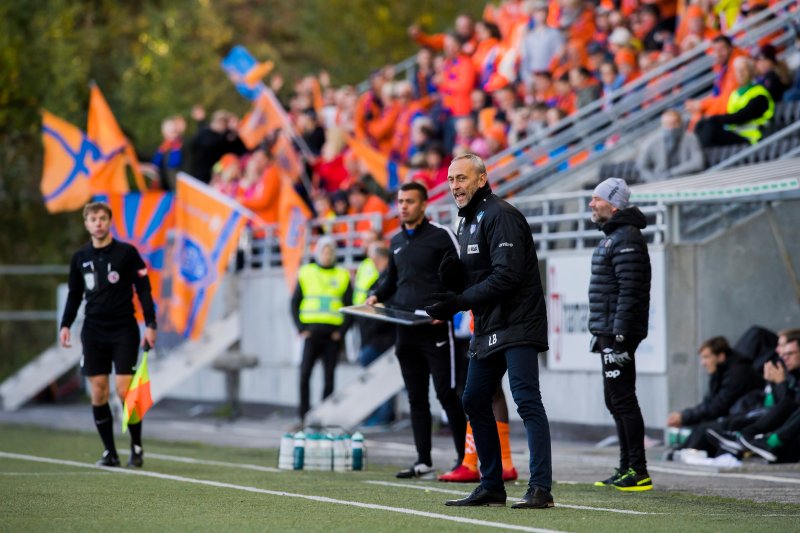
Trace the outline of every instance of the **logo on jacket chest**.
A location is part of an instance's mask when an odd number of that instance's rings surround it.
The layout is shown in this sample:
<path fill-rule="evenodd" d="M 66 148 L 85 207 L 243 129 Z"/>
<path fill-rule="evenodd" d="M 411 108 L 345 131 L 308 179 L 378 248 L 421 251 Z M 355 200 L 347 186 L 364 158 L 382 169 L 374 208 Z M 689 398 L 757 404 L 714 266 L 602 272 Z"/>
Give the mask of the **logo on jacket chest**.
<path fill-rule="evenodd" d="M 478 244 L 469 244 L 467 247 L 467 253 L 470 254 L 477 254 L 479 253 L 479 249 Z"/>

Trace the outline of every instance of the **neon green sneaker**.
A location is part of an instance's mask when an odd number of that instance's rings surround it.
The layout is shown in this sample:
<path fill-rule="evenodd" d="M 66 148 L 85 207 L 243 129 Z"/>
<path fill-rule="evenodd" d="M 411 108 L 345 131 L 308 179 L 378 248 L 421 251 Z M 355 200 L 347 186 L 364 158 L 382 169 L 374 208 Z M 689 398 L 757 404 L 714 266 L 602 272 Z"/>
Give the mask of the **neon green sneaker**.
<path fill-rule="evenodd" d="M 618 480 L 623 474 L 619 469 L 615 468 L 612 475 L 608 478 L 604 480 L 594 482 L 594 486 L 598 487 L 602 487 L 613 486 L 616 480 Z"/>
<path fill-rule="evenodd" d="M 631 467 L 625 474 L 612 483 L 616 489 L 623 491 L 630 491 L 635 492 L 652 490 L 653 486 L 652 480 L 647 472 L 638 473 Z"/>

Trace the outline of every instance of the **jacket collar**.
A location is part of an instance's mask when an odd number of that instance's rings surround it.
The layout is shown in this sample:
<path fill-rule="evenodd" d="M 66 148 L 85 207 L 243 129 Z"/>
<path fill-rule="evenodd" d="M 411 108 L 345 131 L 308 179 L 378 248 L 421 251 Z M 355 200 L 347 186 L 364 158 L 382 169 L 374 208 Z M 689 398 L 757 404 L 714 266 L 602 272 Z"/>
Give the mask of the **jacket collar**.
<path fill-rule="evenodd" d="M 489 183 L 487 182 L 486 184 L 478 189 L 473 197 L 468 204 L 459 210 L 458 215 L 464 218 L 472 218 L 478 209 L 479 205 L 489 197 L 492 193 Z"/>

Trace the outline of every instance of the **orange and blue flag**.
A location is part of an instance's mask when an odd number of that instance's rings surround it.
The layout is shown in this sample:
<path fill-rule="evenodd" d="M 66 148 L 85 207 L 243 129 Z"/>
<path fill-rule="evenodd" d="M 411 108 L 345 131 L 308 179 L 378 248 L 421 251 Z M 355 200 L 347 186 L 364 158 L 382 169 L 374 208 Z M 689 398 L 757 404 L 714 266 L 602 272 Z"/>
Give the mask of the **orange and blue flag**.
<path fill-rule="evenodd" d="M 264 66 L 270 63 L 259 63 L 245 47 L 237 44 L 221 62 L 222 67 L 236 87 L 239 93 L 249 100 L 256 101 L 259 95 L 267 88 L 261 79 L 271 68 L 268 69 Z"/>
<path fill-rule="evenodd" d="M 252 150 L 263 141 L 265 137 L 272 134 L 278 129 L 282 128 L 282 121 L 280 116 L 274 108 L 268 96 L 266 90 L 258 96 L 253 105 L 252 109 L 240 122 L 238 128 L 238 133 L 240 138 L 247 148 Z"/>
<path fill-rule="evenodd" d="M 157 191 L 143 193 L 135 192 L 122 195 L 96 195 L 94 200 L 103 201 L 109 204 L 114 214 L 111 227 L 111 231 L 114 238 L 127 242 L 136 247 L 146 264 L 156 309 L 163 309 L 163 283 L 168 232 L 173 229 L 175 223 L 174 202 L 174 193 Z M 143 314 L 137 299 L 135 299 L 137 319 L 143 323 Z"/>
<path fill-rule="evenodd" d="M 125 397 L 123 408 L 122 431 L 126 432 L 128 425 L 141 422 L 146 412 L 152 407 L 153 403 L 150 386 L 150 381 L 147 363 L 148 352 L 146 350 L 143 354 L 142 359 L 132 379 L 128 390 Z"/>
<path fill-rule="evenodd" d="M 129 190 L 127 181 L 126 166 L 130 166 L 133 172 L 137 186 L 141 190 L 146 190 L 146 184 L 139 168 L 138 160 L 131 144 L 122 131 L 99 87 L 93 83 L 91 89 L 88 118 L 87 133 L 88 138 L 97 145 L 103 155 L 102 159 L 97 167 L 92 172 L 91 183 L 93 192 L 100 193 L 125 193 Z"/>
<path fill-rule="evenodd" d="M 350 136 L 347 140 L 348 145 L 355 155 L 366 167 L 369 172 L 378 184 L 388 191 L 393 191 L 398 189 L 400 185 L 404 182 L 409 172 L 408 168 L 392 160 L 378 150 L 367 143 Z"/>
<path fill-rule="evenodd" d="M 295 189 L 290 179 L 284 178 L 282 184 L 278 217 L 281 258 L 285 279 L 289 290 L 294 290 L 298 272 L 305 251 L 309 228 L 309 222 L 312 217 L 312 212 Z"/>
<path fill-rule="evenodd" d="M 91 199 L 91 190 L 89 181 L 93 162 L 101 157 L 98 147 L 77 127 L 44 110 L 42 110 L 42 140 L 44 147 L 44 161 L 40 189 L 44 198 L 46 209 L 50 212 L 70 211 L 79 209 Z"/>
<path fill-rule="evenodd" d="M 172 286 L 172 295 L 169 307 L 169 316 L 173 326 L 185 338 L 198 339 L 205 325 L 208 309 L 231 257 L 238 243 L 240 232 L 252 214 L 236 202 L 187 174 L 181 172 L 178 176 L 175 201 L 176 259 L 173 263 Z"/>

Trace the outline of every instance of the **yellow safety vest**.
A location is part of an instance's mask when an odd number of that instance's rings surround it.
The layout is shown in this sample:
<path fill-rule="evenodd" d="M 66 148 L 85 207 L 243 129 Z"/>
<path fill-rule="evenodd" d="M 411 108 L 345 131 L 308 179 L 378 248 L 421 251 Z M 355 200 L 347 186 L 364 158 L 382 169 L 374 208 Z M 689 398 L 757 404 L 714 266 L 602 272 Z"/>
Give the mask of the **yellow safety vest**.
<path fill-rule="evenodd" d="M 353 301 L 353 305 L 360 305 L 364 303 L 367 298 L 369 290 L 378 278 L 379 274 L 378 270 L 372 259 L 366 257 L 360 264 L 356 273 L 354 286 Z"/>
<path fill-rule="evenodd" d="M 732 92 L 727 103 L 727 113 L 732 114 L 746 107 L 751 100 L 759 96 L 765 96 L 769 102 L 769 106 L 765 113 L 760 117 L 744 124 L 734 125 L 726 125 L 725 128 L 739 135 L 748 140 L 751 144 L 755 144 L 761 139 L 762 135 L 760 127 L 768 122 L 774 116 L 775 104 L 770 94 L 764 86 L 756 84 L 740 88 Z"/>
<path fill-rule="evenodd" d="M 337 266 L 327 269 L 322 268 L 314 262 L 301 267 L 298 275 L 298 279 L 303 295 L 299 310 L 299 318 L 301 323 L 308 324 L 327 324 L 337 326 L 343 325 L 344 318 L 340 310 L 343 306 L 343 297 L 348 287 L 350 278 L 349 272 L 343 268 Z"/>

